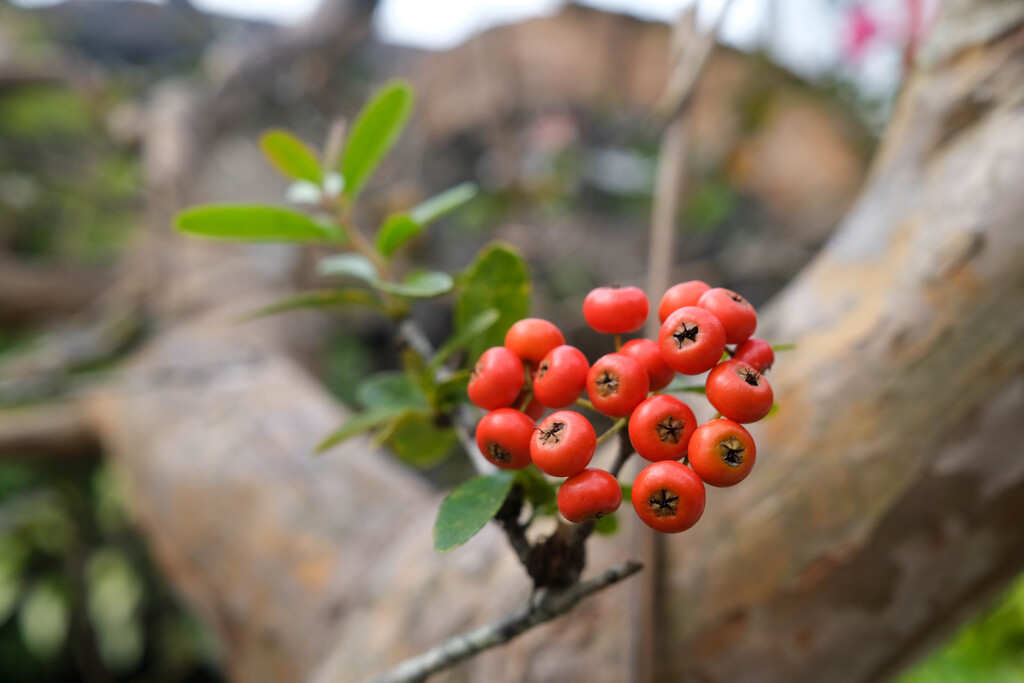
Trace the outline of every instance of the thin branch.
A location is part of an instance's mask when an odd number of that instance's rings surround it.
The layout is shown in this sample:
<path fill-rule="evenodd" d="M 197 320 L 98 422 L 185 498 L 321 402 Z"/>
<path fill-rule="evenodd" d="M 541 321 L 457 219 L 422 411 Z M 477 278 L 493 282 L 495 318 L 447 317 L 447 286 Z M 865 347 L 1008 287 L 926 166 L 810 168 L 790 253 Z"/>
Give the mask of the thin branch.
<path fill-rule="evenodd" d="M 583 599 L 599 591 L 612 586 L 642 569 L 643 565 L 637 561 L 628 560 L 613 566 L 594 578 L 574 585 L 562 591 L 539 590 L 534 593 L 526 604 L 497 621 L 452 637 L 435 647 L 402 663 L 374 679 L 373 683 L 421 683 L 430 675 L 450 667 L 487 649 L 507 643 L 524 632 L 568 612 Z"/>
<path fill-rule="evenodd" d="M 100 451 L 96 436 L 83 411 L 74 403 L 58 403 L 0 410 L 0 457 L 56 459 L 60 460 L 94 456 Z"/>

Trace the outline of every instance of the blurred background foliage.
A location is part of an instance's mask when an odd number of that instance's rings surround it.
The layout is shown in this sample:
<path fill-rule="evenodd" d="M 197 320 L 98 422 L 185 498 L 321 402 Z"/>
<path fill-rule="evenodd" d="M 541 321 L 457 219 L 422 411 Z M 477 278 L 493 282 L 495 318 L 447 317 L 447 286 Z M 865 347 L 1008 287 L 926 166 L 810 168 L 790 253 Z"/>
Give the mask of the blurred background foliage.
<path fill-rule="evenodd" d="M 647 224 L 657 157 L 658 135 L 636 103 L 588 101 L 550 104 L 542 98 L 526 109 L 499 110 L 459 127 L 434 111 L 418 122 L 418 139 L 382 172 L 383 181 L 368 194 L 382 215 L 472 176 L 484 188 L 480 196 L 414 245 L 411 261 L 451 270 L 464 267 L 481 244 L 497 236 L 522 246 L 534 272 L 535 315 L 567 321 L 567 341 L 589 352 L 598 342 L 579 320 L 579 302 L 607 271 L 643 275 L 644 241 L 635 234 Z M 169 10 L 150 29 L 174 25 L 179 39 L 98 43 L 67 11 L 29 12 L 0 1 L 0 63 L 29 67 L 28 78 L 0 83 L 0 255 L 32 264 L 110 270 L 140 230 L 143 206 L 139 108 L 156 80 L 169 77 L 205 78 L 201 57 L 212 41 L 243 42 L 267 31 L 263 23 L 206 16 L 190 7 L 177 15 Z M 222 681 L 215 644 L 157 573 L 109 467 L 96 457 L 73 462 L 34 462 L 11 452 L 0 455 L 0 681 Z M 685 236 L 678 258 L 679 272 L 733 286 L 760 304 L 796 272 L 821 244 L 858 187 L 890 100 L 856 89 L 841 69 L 808 83 L 780 69 L 762 55 L 743 57 L 730 52 L 712 67 L 724 83 L 742 84 L 723 96 L 711 90 L 696 108 L 697 139 L 711 141 L 693 153 L 690 186 L 679 217 Z M 1022 579 L 983 614 L 900 680 L 904 683 L 1024 682 L 1024 583 Z M 390 331 L 371 315 L 345 314 L 334 323 L 323 360 L 325 383 L 344 403 L 357 407 L 358 384 L 370 374 L 398 366 Z M 774 160 L 794 154 L 797 140 L 819 132 L 813 152 L 826 155 L 812 174 L 832 178 L 830 206 L 815 205 L 810 185 L 780 197 L 773 182 Z M 57 320 L 42 326 L 9 325 L 0 330 L 0 358 L 26 345 Z M 440 306 L 420 314 L 437 340 L 451 328 L 451 311 Z M 454 458 L 428 474 L 437 481 L 456 481 L 466 469 Z M 397 50 L 385 63 L 408 64 L 422 58 L 415 50 Z M 556 260 L 544 246 L 550 238 L 569 241 Z M 429 87 L 421 89 L 422 107 L 441 106 Z M 322 135 L 326 116 L 299 124 Z M 473 51 L 454 49 L 449 59 L 464 65 Z M 434 74 L 452 68 L 442 55 L 434 63 Z M 356 81 L 369 81 L 364 64 L 355 64 Z M 724 107 L 735 127 L 720 127 Z"/>

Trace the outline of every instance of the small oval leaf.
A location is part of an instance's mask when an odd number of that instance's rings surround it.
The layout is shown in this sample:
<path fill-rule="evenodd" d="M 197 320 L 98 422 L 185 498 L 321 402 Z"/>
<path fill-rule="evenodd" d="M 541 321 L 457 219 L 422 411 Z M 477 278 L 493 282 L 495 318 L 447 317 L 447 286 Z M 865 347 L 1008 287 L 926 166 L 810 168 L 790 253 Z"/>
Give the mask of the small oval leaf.
<path fill-rule="evenodd" d="M 175 229 L 196 237 L 229 241 L 262 241 L 295 242 L 333 241 L 338 238 L 328 226 L 319 224 L 302 213 L 270 205 L 246 205 L 208 204 L 193 207 L 180 212 L 175 219 Z"/>
<path fill-rule="evenodd" d="M 436 271 L 419 271 L 411 274 L 401 283 L 394 283 L 377 280 L 372 281 L 373 286 L 383 291 L 407 297 L 424 298 L 438 296 L 451 290 L 454 284 L 452 276 L 447 273 Z"/>
<path fill-rule="evenodd" d="M 482 334 L 500 319 L 501 315 L 497 309 L 487 309 L 476 316 L 466 324 L 462 330 L 450 337 L 448 341 L 435 353 L 428 366 L 431 371 L 436 370 L 452 354 L 473 341 L 477 336 Z"/>
<path fill-rule="evenodd" d="M 376 247 L 379 253 L 386 257 L 390 257 L 396 250 L 409 240 L 419 234 L 422 230 L 422 226 L 413 221 L 406 214 L 396 214 L 387 218 L 384 224 L 379 230 L 376 241 Z"/>
<path fill-rule="evenodd" d="M 407 81 L 394 80 L 386 83 L 362 109 L 354 122 L 342 160 L 341 173 L 345 180 L 344 194 L 353 200 L 358 195 L 377 167 L 397 141 L 405 127 L 411 114 L 414 102 L 413 89 Z"/>
<path fill-rule="evenodd" d="M 423 226 L 439 218 L 466 203 L 476 196 L 478 189 L 474 183 L 466 182 L 449 189 L 433 197 L 418 205 L 409 211 L 409 218 L 418 225 Z"/>
<path fill-rule="evenodd" d="M 325 289 L 299 293 L 240 316 L 237 320 L 243 322 L 278 313 L 309 308 L 324 308 L 351 305 L 363 306 L 383 311 L 384 307 L 378 299 L 369 291 L 362 289 Z"/>
<path fill-rule="evenodd" d="M 322 176 L 320 166 L 315 153 L 305 142 L 290 132 L 282 129 L 271 129 L 262 135 L 260 141 L 260 147 L 271 164 L 286 176 L 319 184 Z"/>
<path fill-rule="evenodd" d="M 401 460 L 415 467 L 424 468 L 438 464 L 451 454 L 458 443 L 458 436 L 452 428 L 436 426 L 434 417 L 427 412 L 410 410 L 398 418 L 390 428 L 390 432 L 384 442 Z"/>
<path fill-rule="evenodd" d="M 505 501 L 514 480 L 514 472 L 501 471 L 490 475 L 476 477 L 462 484 L 450 493 L 441 504 L 434 528 L 434 547 L 437 552 L 447 552 L 463 544 L 471 538 L 491 520 Z"/>
<path fill-rule="evenodd" d="M 472 320 L 484 311 L 494 309 L 501 311 L 500 319 L 468 345 L 470 363 L 474 362 L 485 349 L 504 344 L 505 334 L 515 321 L 527 317 L 530 306 L 531 281 L 526 264 L 517 250 L 509 245 L 497 242 L 485 246 L 460 279 L 460 291 L 455 310 L 455 326 L 456 334 L 466 330 Z"/>
<path fill-rule="evenodd" d="M 355 396 L 359 404 L 369 409 L 382 407 L 427 409 L 428 405 L 425 396 L 409 379 L 403 372 L 381 372 L 370 376 L 361 382 L 357 388 Z"/>
<path fill-rule="evenodd" d="M 369 259 L 361 254 L 353 253 L 345 253 L 331 256 L 321 259 L 317 265 L 317 272 L 321 275 L 347 275 L 371 283 L 375 283 L 377 279 L 376 269 Z"/>
<path fill-rule="evenodd" d="M 352 416 L 336 430 L 321 441 L 315 448 L 316 453 L 322 453 L 350 438 L 364 432 L 382 425 L 394 419 L 406 410 L 402 408 L 387 407 L 389 408 L 378 408 L 358 413 Z"/>

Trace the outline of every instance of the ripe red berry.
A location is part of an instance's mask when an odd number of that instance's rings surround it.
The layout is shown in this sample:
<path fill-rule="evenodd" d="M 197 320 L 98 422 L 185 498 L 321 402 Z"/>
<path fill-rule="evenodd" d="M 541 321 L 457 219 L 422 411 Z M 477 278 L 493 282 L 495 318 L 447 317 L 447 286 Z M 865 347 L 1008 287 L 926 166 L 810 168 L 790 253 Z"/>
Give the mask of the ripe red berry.
<path fill-rule="evenodd" d="M 701 296 L 710 289 L 709 285 L 698 279 L 686 282 L 680 283 L 669 288 L 662 297 L 658 310 L 660 322 L 664 322 L 672 312 L 686 306 L 696 306 Z"/>
<path fill-rule="evenodd" d="M 766 416 L 770 410 L 773 402 L 773 391 L 765 378 L 747 363 L 733 359 L 721 363 L 711 371 L 706 381 L 706 396 L 710 403 L 725 417 L 740 423 L 756 422 Z"/>
<path fill-rule="evenodd" d="M 650 339 L 635 339 L 625 342 L 619 352 L 636 360 L 646 369 L 649 377 L 650 391 L 658 391 L 669 385 L 677 372 L 666 364 L 659 351 L 657 342 Z"/>
<path fill-rule="evenodd" d="M 586 378 L 586 388 L 589 399 L 599 413 L 613 417 L 627 417 L 646 397 L 649 390 L 649 379 L 646 369 L 631 357 L 618 353 L 612 353 L 604 356 L 596 361 L 589 371 Z"/>
<path fill-rule="evenodd" d="M 698 521 L 704 510 L 706 495 L 704 485 L 696 474 L 688 467 L 679 462 L 667 460 L 651 464 L 639 473 L 634 482 L 631 496 L 633 506 L 641 520 L 653 529 L 666 533 L 677 533 L 689 529 Z"/>
<path fill-rule="evenodd" d="M 533 385 L 534 396 L 544 405 L 553 408 L 564 408 L 575 402 L 584 389 L 589 365 L 583 353 L 574 347 L 567 345 L 562 345 L 554 348 L 540 361 Z"/>
<path fill-rule="evenodd" d="M 471 401 L 480 408 L 490 410 L 510 406 L 516 399 L 522 389 L 524 382 L 524 370 L 521 360 L 511 351 L 504 347 L 492 347 L 482 354 L 475 365 L 468 386 L 468 394 Z"/>
<path fill-rule="evenodd" d="M 530 452 L 532 461 L 544 473 L 558 477 L 567 477 L 576 474 L 586 468 L 592 458 L 596 448 L 596 434 L 592 425 L 584 416 L 572 411 L 558 411 L 550 415 L 541 422 L 535 430 L 530 441 Z"/>
<path fill-rule="evenodd" d="M 537 318 L 526 318 L 516 322 L 511 326 L 506 334 L 504 345 L 525 362 L 538 363 L 554 348 L 565 343 L 564 335 L 552 322 Z"/>
<path fill-rule="evenodd" d="M 588 325 L 597 332 L 610 334 L 631 332 L 640 329 L 646 320 L 649 310 L 649 303 L 643 291 L 635 287 L 600 287 L 593 290 L 586 296 L 583 306 L 583 315 Z"/>
<path fill-rule="evenodd" d="M 691 436 L 698 425 L 693 412 L 685 403 L 672 396 L 661 394 L 652 396 L 643 401 L 633 412 L 628 423 L 628 434 L 634 449 L 643 457 L 650 461 L 677 460 L 687 453 L 687 449 Z"/>
<path fill-rule="evenodd" d="M 725 329 L 726 335 L 726 344 L 739 344 L 747 340 L 755 331 L 757 323 L 757 318 L 755 309 L 746 299 L 731 290 L 720 288 L 713 288 L 704 293 L 698 301 L 698 306 L 712 312 L 720 321 Z"/>
<path fill-rule="evenodd" d="M 500 408 L 490 412 L 481 419 L 476 430 L 476 443 L 485 458 L 500 468 L 512 470 L 523 468 L 530 464 L 530 443 L 535 427 L 534 422 L 524 413 L 512 408 Z"/>
<path fill-rule="evenodd" d="M 608 472 L 598 469 L 586 469 L 566 479 L 557 493 L 557 506 L 562 515 L 570 522 L 577 523 L 598 519 L 612 513 L 620 506 L 622 498 L 622 490 L 617 480 Z"/>
<path fill-rule="evenodd" d="M 747 430 L 737 422 L 727 419 L 716 419 L 699 426 L 691 439 L 688 456 L 690 465 L 694 471 L 706 484 L 718 487 L 726 487 L 734 485 L 746 478 L 755 463 L 756 455 L 755 443 Z"/>
<path fill-rule="evenodd" d="M 679 372 L 689 375 L 696 375 L 708 371 L 718 363 L 725 349 L 726 339 L 724 328 L 715 315 L 705 309 L 697 307 L 683 307 L 672 313 L 664 322 L 659 332 L 658 343 L 660 353 L 668 366 Z"/>
<path fill-rule="evenodd" d="M 751 337 L 739 345 L 734 354 L 733 359 L 746 362 L 760 372 L 763 373 L 773 365 L 774 359 L 774 352 L 770 344 L 764 339 L 757 337 Z"/>

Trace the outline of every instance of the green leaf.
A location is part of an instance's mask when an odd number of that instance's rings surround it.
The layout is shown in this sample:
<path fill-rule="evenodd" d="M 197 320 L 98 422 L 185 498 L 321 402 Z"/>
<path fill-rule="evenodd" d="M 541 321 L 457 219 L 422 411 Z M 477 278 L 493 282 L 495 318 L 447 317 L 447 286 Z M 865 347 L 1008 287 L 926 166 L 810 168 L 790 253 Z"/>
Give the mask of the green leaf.
<path fill-rule="evenodd" d="M 790 351 L 796 349 L 796 343 L 781 343 L 777 344 L 771 345 L 771 349 L 774 351 Z"/>
<path fill-rule="evenodd" d="M 434 527 L 434 547 L 437 552 L 445 553 L 463 544 L 478 532 L 497 513 L 508 494 L 514 479 L 514 472 L 502 471 L 489 475 L 476 477 L 464 483 L 451 492 L 442 503 Z"/>
<path fill-rule="evenodd" d="M 394 283 L 376 279 L 371 284 L 378 289 L 390 293 L 408 297 L 427 298 L 444 294 L 452 289 L 454 281 L 450 274 L 439 271 L 419 271 L 411 273 L 402 283 Z"/>
<path fill-rule="evenodd" d="M 527 316 L 529 312 L 531 283 L 527 267 L 518 251 L 509 245 L 497 242 L 485 247 L 460 279 L 460 293 L 456 303 L 455 320 L 455 334 L 462 334 L 474 319 L 488 309 L 495 309 L 501 312 L 499 320 L 468 344 L 469 362 L 473 363 L 485 349 L 503 344 L 505 335 L 514 322 Z"/>
<path fill-rule="evenodd" d="M 300 180 L 306 180 L 319 184 L 321 180 L 321 169 L 315 153 L 306 143 L 288 131 L 281 129 L 273 129 L 265 132 L 261 137 L 260 144 L 261 149 L 272 165 L 285 175 Z"/>
<path fill-rule="evenodd" d="M 333 226 L 318 223 L 302 213 L 271 205 L 251 205 L 207 204 L 189 208 L 176 215 L 174 223 L 177 230 L 200 238 L 231 241 L 262 241 L 295 242 L 338 241 L 341 237 Z"/>
<path fill-rule="evenodd" d="M 595 521 L 594 530 L 597 534 L 604 535 L 611 535 L 617 532 L 619 527 L 619 523 L 617 517 L 613 512 Z"/>
<path fill-rule="evenodd" d="M 344 152 L 341 169 L 345 182 L 344 194 L 353 200 L 358 195 L 379 164 L 395 144 L 403 131 L 411 114 L 414 102 L 414 94 L 409 82 L 394 79 L 385 84 L 364 107 L 356 118 Z"/>
<path fill-rule="evenodd" d="M 411 408 L 425 410 L 429 407 L 423 394 L 409 379 L 403 372 L 380 372 L 367 378 L 360 383 L 356 391 L 356 399 L 360 404 L 369 409 L 378 408 Z"/>
<path fill-rule="evenodd" d="M 479 335 L 483 333 L 498 321 L 500 317 L 500 311 L 492 308 L 482 312 L 470 320 L 462 330 L 450 337 L 448 341 L 435 353 L 428 366 L 429 370 L 434 371 L 451 355 L 471 342 Z"/>
<path fill-rule="evenodd" d="M 449 189 L 421 203 L 408 212 L 409 218 L 421 227 L 449 213 L 474 198 L 479 190 L 473 182 L 466 182 Z"/>
<path fill-rule="evenodd" d="M 393 407 L 381 407 L 354 414 L 340 427 L 325 438 L 315 448 L 316 453 L 322 453 L 352 437 L 388 422 L 403 412 L 406 409 Z"/>
<path fill-rule="evenodd" d="M 305 292 L 288 297 L 269 305 L 244 314 L 237 319 L 239 322 L 251 320 L 282 312 L 308 308 L 324 308 L 351 305 L 357 305 L 369 307 L 381 311 L 385 310 L 380 301 L 371 293 L 363 289 L 325 289 Z"/>
<path fill-rule="evenodd" d="M 404 282 L 397 283 L 381 280 L 378 276 L 375 268 L 368 258 L 360 254 L 346 253 L 323 258 L 318 262 L 317 270 L 320 275 L 347 275 L 362 280 L 378 290 L 402 296 L 420 298 L 433 297 L 447 292 L 453 287 L 454 281 L 449 274 L 438 271 L 420 271 L 410 274 Z"/>
<path fill-rule="evenodd" d="M 437 464 L 449 456 L 458 442 L 458 436 L 452 428 L 437 426 L 432 415 L 428 413 L 408 411 L 397 419 L 384 443 L 402 460 L 415 467 L 424 468 Z"/>
<path fill-rule="evenodd" d="M 65 641 L 68 628 L 70 612 L 66 597 L 50 582 L 37 583 L 25 597 L 18 615 L 18 624 L 25 647 L 35 658 L 46 661 L 53 657 L 60 649 Z"/>
<path fill-rule="evenodd" d="M 439 403 L 465 401 L 470 374 L 469 370 L 454 373 L 451 377 L 435 385 L 435 390 L 436 399 Z"/>
<path fill-rule="evenodd" d="M 367 257 L 357 253 L 344 253 L 327 257 L 320 260 L 317 265 L 317 272 L 321 275 L 347 275 L 370 283 L 377 282 L 377 271 L 373 264 Z"/>
<path fill-rule="evenodd" d="M 396 214 L 387 218 L 377 235 L 376 246 L 379 253 L 386 257 L 390 257 L 399 247 L 422 231 L 422 226 L 414 221 L 404 214 Z"/>

